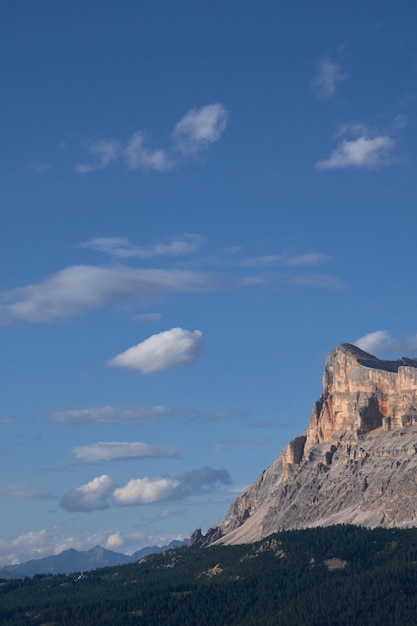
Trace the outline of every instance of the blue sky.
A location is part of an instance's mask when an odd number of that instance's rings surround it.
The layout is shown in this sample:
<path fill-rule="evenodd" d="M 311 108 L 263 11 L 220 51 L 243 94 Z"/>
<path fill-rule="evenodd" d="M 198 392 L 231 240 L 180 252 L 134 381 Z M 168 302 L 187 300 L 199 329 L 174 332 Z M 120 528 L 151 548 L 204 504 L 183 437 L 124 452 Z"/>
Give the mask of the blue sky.
<path fill-rule="evenodd" d="M 385 359 L 417 355 L 415 279 L 417 70 L 416 4 L 409 1 L 239 2 L 182 0 L 61 2 L 4 1 L 1 10 L 1 246 L 0 320 L 1 358 L 0 450 L 1 476 L 0 565 L 45 556 L 69 547 L 88 549 L 96 544 L 130 553 L 146 545 L 161 544 L 217 523 L 237 494 L 269 465 L 288 441 L 305 429 L 318 396 L 326 354 L 342 342 L 352 342 Z"/>

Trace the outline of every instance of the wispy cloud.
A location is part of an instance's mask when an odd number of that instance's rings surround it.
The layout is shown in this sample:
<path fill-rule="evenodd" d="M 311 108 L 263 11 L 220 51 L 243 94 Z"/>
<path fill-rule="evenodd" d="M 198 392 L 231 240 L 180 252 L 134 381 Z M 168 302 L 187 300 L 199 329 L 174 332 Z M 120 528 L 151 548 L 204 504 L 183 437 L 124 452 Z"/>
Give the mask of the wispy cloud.
<path fill-rule="evenodd" d="M 109 508 L 111 500 L 115 506 L 134 506 L 165 501 L 184 499 L 190 496 L 204 495 L 223 485 L 229 485 L 231 481 L 229 474 L 225 469 L 216 469 L 209 467 L 205 467 L 198 469 L 192 470 L 176 477 L 146 477 L 132 479 L 124 486 L 118 487 L 108 475 L 101 475 L 86 484 L 71 490 L 62 497 L 60 506 L 69 512 L 89 512 Z"/>
<path fill-rule="evenodd" d="M 334 276 L 325 274 L 313 273 L 305 274 L 292 275 L 285 278 L 286 284 L 297 287 L 319 288 L 324 289 L 344 289 L 346 286 L 342 280 Z"/>
<path fill-rule="evenodd" d="M 110 164 L 118 158 L 121 152 L 121 147 L 119 142 L 114 139 L 104 139 L 91 143 L 88 148 L 91 155 L 95 157 L 94 162 L 87 164 L 82 164 L 80 163 L 75 166 L 75 171 L 80 174 L 84 174 L 107 168 Z"/>
<path fill-rule="evenodd" d="M 252 257 L 243 261 L 243 265 L 248 266 L 266 266 L 281 265 L 290 267 L 301 266 L 311 266 L 318 265 L 328 260 L 328 256 L 321 253 L 311 252 L 313 253 L 306 253 L 295 255 L 268 255 Z"/>
<path fill-rule="evenodd" d="M 123 367 L 137 370 L 143 374 L 148 374 L 177 367 L 181 365 L 189 364 L 196 360 L 200 355 L 202 351 L 202 332 L 198 330 L 191 331 L 180 328 L 174 328 L 169 330 L 153 335 L 142 342 L 132 347 L 108 361 L 108 365 L 114 367 Z"/>
<path fill-rule="evenodd" d="M 337 83 L 341 81 L 345 80 L 349 77 L 341 71 L 340 65 L 331 60 L 329 56 L 326 56 L 318 61 L 316 65 L 316 77 L 312 80 L 312 85 L 319 97 L 326 98 L 334 97 L 336 91 Z"/>
<path fill-rule="evenodd" d="M 142 304 L 146 304 L 161 296 L 176 293 L 210 291 L 220 287 L 222 281 L 210 274 L 183 270 L 139 269 L 122 266 L 108 268 L 90 265 L 76 265 L 57 272 L 41 282 L 0 293 L 0 324 L 7 324 L 16 320 L 35 323 L 53 322 L 62 319 L 74 317 L 102 307 L 136 302 Z"/>
<path fill-rule="evenodd" d="M 195 416 L 196 412 L 186 409 L 175 409 L 170 407 L 158 406 L 113 406 L 102 406 L 50 411 L 45 415 L 53 420 L 63 424 L 78 426 L 92 424 L 108 424 L 132 422 L 141 422 L 156 421 L 162 418 L 176 418 L 176 417 L 189 419 Z"/>
<path fill-rule="evenodd" d="M 157 312 L 149 312 L 147 313 L 139 313 L 134 316 L 135 319 L 139 321 L 158 321 L 162 319 L 162 314 Z"/>
<path fill-rule="evenodd" d="M 220 138 L 226 128 L 228 115 L 225 106 L 219 103 L 215 103 L 191 110 L 177 123 L 171 135 L 171 143 L 167 149 L 161 148 L 151 148 L 147 146 L 147 137 L 145 132 L 141 130 L 134 133 L 125 143 L 113 138 L 103 139 L 93 142 L 89 146 L 89 152 L 94 157 L 92 162 L 76 164 L 75 171 L 79 174 L 86 174 L 109 167 L 115 160 L 122 160 L 128 168 L 134 170 L 146 169 L 161 172 L 172 170 L 186 160 L 204 152 L 209 146 Z"/>
<path fill-rule="evenodd" d="M 98 442 L 90 445 L 72 448 L 71 453 L 78 459 L 89 462 L 110 461 L 115 460 L 135 458 L 134 459 L 151 457 L 156 458 L 177 457 L 178 453 L 175 449 L 161 446 L 154 446 L 141 442 Z"/>
<path fill-rule="evenodd" d="M 193 253 L 200 247 L 202 239 L 200 235 L 192 233 L 185 233 L 178 237 L 172 239 L 166 243 L 157 243 L 152 246 L 141 246 L 133 245 L 127 237 L 105 237 L 93 238 L 79 245 L 79 247 L 94 250 L 105 253 L 118 258 L 140 258 L 144 259 L 162 256 L 169 257 L 181 256 Z"/>
<path fill-rule="evenodd" d="M 161 419 L 207 420 L 212 421 L 223 421 L 231 419 L 243 419 L 248 417 L 248 413 L 236 410 L 223 410 L 208 412 L 190 409 L 176 409 L 171 407 L 157 406 L 109 406 L 102 406 L 50 411 L 45 414 L 48 418 L 62 424 L 74 426 L 81 426 L 91 424 L 119 424 L 133 422 L 142 422 L 157 421 Z"/>
<path fill-rule="evenodd" d="M 341 128 L 338 132 L 336 136 L 338 140 L 337 146 L 328 159 L 322 160 L 316 163 L 315 169 L 319 171 L 334 169 L 350 168 L 367 169 L 376 169 L 389 165 L 393 163 L 392 151 L 396 143 L 393 137 L 388 133 L 377 131 L 372 131 L 362 124 L 348 124 Z"/>
<path fill-rule="evenodd" d="M 403 353 L 411 354 L 412 356 L 417 355 L 417 334 L 408 336 L 403 338 L 395 338 L 386 330 L 380 330 L 369 333 L 353 342 L 358 347 L 367 352 L 378 355 L 383 354 L 394 354 L 398 356 Z"/>
<path fill-rule="evenodd" d="M 239 439 L 228 439 L 219 441 L 212 445 L 212 449 L 214 453 L 219 454 L 227 453 L 233 449 L 244 446 L 255 448 L 263 447 L 267 443 L 267 439 L 247 439 L 241 438 Z"/>
<path fill-rule="evenodd" d="M 36 485 L 25 483 L 14 483 L 10 484 L 0 485 L 0 496 L 22 499 L 53 499 L 57 497 L 49 490 L 43 487 Z"/>

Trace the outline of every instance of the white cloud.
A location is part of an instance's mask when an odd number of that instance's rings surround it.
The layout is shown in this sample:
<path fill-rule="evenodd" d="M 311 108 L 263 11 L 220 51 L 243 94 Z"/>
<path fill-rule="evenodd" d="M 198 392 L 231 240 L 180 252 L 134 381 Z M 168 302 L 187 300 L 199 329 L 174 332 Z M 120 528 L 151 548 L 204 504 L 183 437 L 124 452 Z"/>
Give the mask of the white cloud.
<path fill-rule="evenodd" d="M 114 481 L 107 475 L 105 474 L 95 478 L 83 486 L 71 490 L 61 498 L 60 506 L 69 512 L 88 512 L 105 509 L 109 507 L 108 498 L 114 491 L 115 485 Z"/>
<path fill-rule="evenodd" d="M 105 461 L 120 459 L 154 457 L 156 458 L 173 457 L 177 456 L 177 452 L 172 448 L 154 446 L 141 442 L 99 442 L 91 445 L 72 448 L 72 452 L 75 457 L 81 460 L 90 462 Z"/>
<path fill-rule="evenodd" d="M 129 139 L 123 151 L 123 155 L 128 168 L 134 170 L 145 169 L 149 169 L 161 172 L 167 171 L 175 167 L 176 163 L 163 149 L 150 149 L 145 146 L 145 137 L 143 132 L 138 131 Z"/>
<path fill-rule="evenodd" d="M 219 281 L 210 274 L 183 270 L 138 269 L 122 266 L 109 268 L 89 265 L 69 266 L 41 282 L 0 293 L 0 323 L 6 324 L 16 320 L 36 323 L 51 322 L 80 315 L 98 308 L 137 301 L 143 304 L 163 295 L 172 293 L 208 291 L 219 287 Z"/>
<path fill-rule="evenodd" d="M 124 367 L 138 370 L 143 374 L 147 374 L 176 367 L 182 365 L 191 363 L 199 357 L 202 351 L 202 332 L 198 330 L 190 331 L 180 328 L 175 328 L 153 335 L 137 345 L 130 348 L 109 361 L 107 365 L 115 367 Z"/>
<path fill-rule="evenodd" d="M 331 154 L 329 158 L 316 163 L 315 168 L 319 171 L 331 169 L 339 169 L 348 167 L 369 169 L 378 168 L 391 164 L 393 160 L 390 154 L 395 144 L 395 140 L 390 135 L 381 133 L 377 131 L 370 131 L 364 124 L 352 123 L 342 126 L 336 135 L 338 142 L 336 148 Z M 347 135 L 353 138 L 346 138 Z"/>
<path fill-rule="evenodd" d="M 172 499 L 177 493 L 181 483 L 178 479 L 166 478 L 151 478 L 146 477 L 130 480 L 124 487 L 118 488 L 113 492 L 113 498 L 117 506 L 127 506 L 153 503 Z"/>
<path fill-rule="evenodd" d="M 327 98 L 331 97 L 335 95 L 337 83 L 347 78 L 347 76 L 341 73 L 340 66 L 332 61 L 331 61 L 329 57 L 325 57 L 319 61 L 316 66 L 317 75 L 313 82 L 313 86 L 320 97 Z"/>
<path fill-rule="evenodd" d="M 130 258 L 134 257 L 143 258 L 148 258 L 162 256 L 166 256 L 170 257 L 190 254 L 196 251 L 201 244 L 202 239 L 198 234 L 190 233 L 185 233 L 180 236 L 171 240 L 167 243 L 158 243 L 149 247 L 132 245 L 127 237 L 105 237 L 93 238 L 79 245 L 79 247 L 95 250 L 121 258 Z"/>
<path fill-rule="evenodd" d="M 227 112 L 225 108 L 222 104 L 217 103 L 205 106 L 199 109 L 193 109 L 182 118 L 175 128 L 173 134 L 175 146 L 183 155 L 188 156 L 193 155 L 200 152 L 219 139 L 226 128 L 227 122 Z"/>
<path fill-rule="evenodd" d="M 122 545 L 123 545 L 124 541 L 124 540 L 120 532 L 121 531 L 117 531 L 108 536 L 105 547 L 106 549 L 115 550 L 119 550 Z"/>
<path fill-rule="evenodd" d="M 417 354 L 417 334 L 398 339 L 391 336 L 389 332 L 385 330 L 381 330 L 372 332 L 354 341 L 355 345 L 363 350 L 372 354 L 396 354 L 396 357 L 401 353 Z"/>
<path fill-rule="evenodd" d="M 188 496 L 195 495 L 200 495 L 205 492 L 215 489 L 222 485 L 231 483 L 230 477 L 227 471 L 223 469 L 217 470 L 210 467 L 204 467 L 197 470 L 193 470 L 174 478 L 161 477 L 153 478 L 145 477 L 131 480 L 123 487 L 115 489 L 113 496 L 115 504 L 119 506 L 133 506 L 143 504 L 147 504 L 176 499 L 182 499 Z"/>
<path fill-rule="evenodd" d="M 141 130 L 134 133 L 124 144 L 115 139 L 103 139 L 90 144 L 89 151 L 95 158 L 92 163 L 79 163 L 74 167 L 77 174 L 86 174 L 106 168 L 116 160 L 121 159 L 130 170 L 148 169 L 160 172 L 169 171 L 181 164 L 184 160 L 197 155 L 206 150 L 209 146 L 220 138 L 227 125 L 227 111 L 223 104 L 217 103 L 204 106 L 198 109 L 192 109 L 177 123 L 172 134 L 172 141 L 168 149 L 156 148 L 149 148 L 146 144 L 146 134 Z"/>
<path fill-rule="evenodd" d="M 388 165 L 390 162 L 389 154 L 395 143 L 391 137 L 386 135 L 374 138 L 366 137 L 361 137 L 355 140 L 343 140 L 332 153 L 328 159 L 320 161 L 316 164 L 316 169 L 320 171 L 330 169 L 336 169 L 348 167 L 361 168 L 378 168 Z"/>

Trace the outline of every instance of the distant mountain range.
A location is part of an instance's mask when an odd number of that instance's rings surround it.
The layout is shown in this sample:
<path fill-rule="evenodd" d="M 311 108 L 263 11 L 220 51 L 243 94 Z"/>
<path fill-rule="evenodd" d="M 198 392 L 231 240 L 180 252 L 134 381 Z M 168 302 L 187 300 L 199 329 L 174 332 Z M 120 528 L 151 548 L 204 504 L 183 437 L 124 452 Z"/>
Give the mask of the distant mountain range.
<path fill-rule="evenodd" d="M 15 565 L 10 565 L 0 568 L 0 578 L 6 579 L 17 578 L 31 577 L 37 574 L 69 574 L 75 572 L 84 572 L 99 568 L 126 564 L 135 562 L 150 554 L 160 553 L 165 551 L 183 546 L 188 543 L 188 538 L 182 541 L 174 540 L 168 544 L 163 546 L 151 546 L 143 548 L 130 556 L 105 549 L 98 545 L 91 549 L 86 551 L 78 551 L 74 549 L 69 549 L 64 551 L 59 554 L 29 561 Z"/>

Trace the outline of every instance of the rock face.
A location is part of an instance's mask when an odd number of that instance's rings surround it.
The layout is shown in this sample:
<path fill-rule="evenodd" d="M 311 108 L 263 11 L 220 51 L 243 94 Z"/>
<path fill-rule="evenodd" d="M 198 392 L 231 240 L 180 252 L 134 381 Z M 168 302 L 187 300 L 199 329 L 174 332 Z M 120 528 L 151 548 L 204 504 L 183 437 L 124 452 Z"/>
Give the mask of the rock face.
<path fill-rule="evenodd" d="M 199 538 L 200 543 L 224 543 L 229 544 L 253 542 L 281 530 L 346 523 L 371 527 L 380 526 L 388 527 L 417 526 L 417 359 L 402 358 L 396 361 L 382 361 L 350 344 L 341 344 L 328 356 L 323 379 L 323 394 L 315 404 L 307 430 L 288 444 L 272 464 L 232 505 L 223 521 Z"/>

